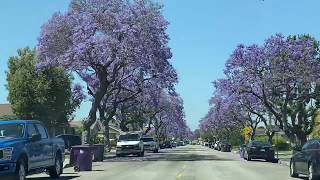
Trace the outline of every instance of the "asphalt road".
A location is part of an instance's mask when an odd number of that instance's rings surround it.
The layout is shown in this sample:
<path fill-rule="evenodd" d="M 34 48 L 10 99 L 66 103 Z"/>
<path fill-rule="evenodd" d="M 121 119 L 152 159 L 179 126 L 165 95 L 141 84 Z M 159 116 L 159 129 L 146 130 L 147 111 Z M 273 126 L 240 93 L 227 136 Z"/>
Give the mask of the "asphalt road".
<path fill-rule="evenodd" d="M 161 150 L 161 152 L 156 154 L 148 153 L 143 158 L 137 157 L 111 157 L 104 162 L 100 163 L 94 163 L 93 172 L 88 172 L 74 173 L 72 168 L 65 169 L 65 173 L 62 178 L 62 180 L 67 180 L 71 179 L 78 180 L 148 180 L 289 180 L 289 168 L 285 166 L 261 161 L 256 161 L 248 162 L 241 159 L 236 154 L 232 153 L 217 152 L 206 147 L 189 145 L 187 146 L 170 149 Z M 31 180 L 43 180 L 50 179 L 44 174 L 27 177 Z"/>

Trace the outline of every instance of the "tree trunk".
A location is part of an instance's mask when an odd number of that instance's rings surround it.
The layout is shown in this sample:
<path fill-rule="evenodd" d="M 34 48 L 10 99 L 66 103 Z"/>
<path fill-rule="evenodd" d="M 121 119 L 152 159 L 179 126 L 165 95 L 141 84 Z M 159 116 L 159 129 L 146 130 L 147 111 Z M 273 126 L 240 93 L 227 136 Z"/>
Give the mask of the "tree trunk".
<path fill-rule="evenodd" d="M 307 142 L 307 135 L 301 130 L 297 132 L 296 133 L 296 139 L 298 144 L 302 146 Z"/>
<path fill-rule="evenodd" d="M 146 128 L 145 134 L 146 134 L 151 130 L 152 120 L 150 118 L 148 125 L 147 130 Z"/>
<path fill-rule="evenodd" d="M 97 116 L 96 114 L 102 100 L 106 92 L 106 87 L 107 86 L 100 86 L 96 92 L 96 94 L 94 95 L 91 107 L 89 114 L 89 118 L 88 120 L 84 122 L 84 129 L 86 132 L 86 137 L 85 142 L 86 144 L 90 144 L 91 143 L 90 141 L 91 135 L 90 128 L 95 121 L 96 121 Z M 105 89 L 103 89 L 104 87 Z"/>
<path fill-rule="evenodd" d="M 109 129 L 109 120 L 105 120 L 104 123 L 104 129 L 105 127 L 104 131 L 105 139 L 105 144 L 108 149 L 108 152 L 112 151 L 111 150 L 110 136 L 109 132 L 110 134 Z"/>
<path fill-rule="evenodd" d="M 273 138 L 275 134 L 275 132 L 273 132 L 267 131 L 266 135 L 268 136 L 268 141 L 272 146 L 273 144 Z"/>
<path fill-rule="evenodd" d="M 121 120 L 120 125 L 120 129 L 125 132 L 128 132 L 129 130 L 129 128 L 128 128 L 125 120 Z"/>
<path fill-rule="evenodd" d="M 250 140 L 253 141 L 255 140 L 256 130 L 255 128 L 252 128 L 252 130 L 250 134 Z"/>

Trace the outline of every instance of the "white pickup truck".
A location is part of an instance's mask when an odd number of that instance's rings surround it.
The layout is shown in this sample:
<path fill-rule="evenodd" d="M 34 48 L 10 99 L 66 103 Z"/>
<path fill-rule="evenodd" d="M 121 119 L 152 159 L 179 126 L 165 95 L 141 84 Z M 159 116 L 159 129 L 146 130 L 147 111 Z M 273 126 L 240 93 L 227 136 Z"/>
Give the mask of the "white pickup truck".
<path fill-rule="evenodd" d="M 119 157 L 121 156 L 128 155 L 137 155 L 141 157 L 144 156 L 144 147 L 143 142 L 139 133 L 127 133 L 125 134 L 121 134 L 117 143 L 116 155 Z"/>

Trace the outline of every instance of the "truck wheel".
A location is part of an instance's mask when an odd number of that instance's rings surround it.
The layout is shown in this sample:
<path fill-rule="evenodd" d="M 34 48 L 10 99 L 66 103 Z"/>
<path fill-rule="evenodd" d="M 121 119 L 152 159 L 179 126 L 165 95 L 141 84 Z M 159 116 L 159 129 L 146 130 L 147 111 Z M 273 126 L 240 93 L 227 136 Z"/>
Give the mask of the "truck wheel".
<path fill-rule="evenodd" d="M 24 159 L 22 159 L 18 161 L 15 175 L 14 179 L 19 180 L 25 180 L 26 178 L 26 171 L 27 173 L 26 167 L 26 163 Z"/>
<path fill-rule="evenodd" d="M 63 172 L 63 164 L 62 159 L 60 154 L 57 154 L 55 160 L 55 165 L 49 169 L 49 174 L 51 178 L 59 178 L 60 176 Z"/>

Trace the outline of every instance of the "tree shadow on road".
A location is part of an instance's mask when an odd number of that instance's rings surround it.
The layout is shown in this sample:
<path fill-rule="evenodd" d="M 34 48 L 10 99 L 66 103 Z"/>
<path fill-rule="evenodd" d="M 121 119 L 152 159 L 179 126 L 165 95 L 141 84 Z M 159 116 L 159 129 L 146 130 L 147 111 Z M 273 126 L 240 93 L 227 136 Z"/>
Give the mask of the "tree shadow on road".
<path fill-rule="evenodd" d="M 167 155 L 154 158 L 149 158 L 148 161 L 233 161 L 232 159 L 228 159 L 219 157 L 215 155 L 211 155 L 197 154 L 171 154 Z"/>
<path fill-rule="evenodd" d="M 74 175 L 76 176 L 62 176 L 58 179 L 61 180 L 69 180 L 74 179 L 80 177 L 79 175 Z M 47 177 L 29 177 L 31 178 L 27 178 L 27 180 L 50 180 L 53 178 Z"/>
<path fill-rule="evenodd" d="M 187 153 L 189 154 L 177 153 L 164 154 L 158 153 L 160 154 L 156 154 L 148 155 L 144 157 L 135 157 L 131 156 L 125 157 L 117 157 L 111 158 L 104 160 L 107 162 L 133 162 L 138 161 L 136 162 L 143 161 L 235 161 L 232 159 L 222 158 L 215 155 L 205 154 L 195 154 Z"/>

